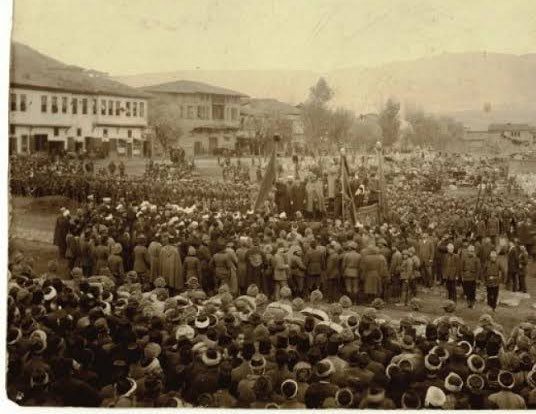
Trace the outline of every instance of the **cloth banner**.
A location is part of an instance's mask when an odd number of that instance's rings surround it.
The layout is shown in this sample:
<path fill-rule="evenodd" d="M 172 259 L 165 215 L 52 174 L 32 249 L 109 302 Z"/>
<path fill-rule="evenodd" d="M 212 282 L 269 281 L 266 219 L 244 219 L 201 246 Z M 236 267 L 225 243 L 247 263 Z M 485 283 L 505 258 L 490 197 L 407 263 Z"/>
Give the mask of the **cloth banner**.
<path fill-rule="evenodd" d="M 356 221 L 360 223 L 365 226 L 374 226 L 378 224 L 379 220 L 379 206 L 377 203 L 372 205 L 359 208 L 356 212 Z"/>
<path fill-rule="evenodd" d="M 274 148 L 271 157 L 266 169 L 259 191 L 259 193 L 255 202 L 253 209 L 255 211 L 261 208 L 264 202 L 267 198 L 274 184 L 276 176 L 276 153 Z"/>

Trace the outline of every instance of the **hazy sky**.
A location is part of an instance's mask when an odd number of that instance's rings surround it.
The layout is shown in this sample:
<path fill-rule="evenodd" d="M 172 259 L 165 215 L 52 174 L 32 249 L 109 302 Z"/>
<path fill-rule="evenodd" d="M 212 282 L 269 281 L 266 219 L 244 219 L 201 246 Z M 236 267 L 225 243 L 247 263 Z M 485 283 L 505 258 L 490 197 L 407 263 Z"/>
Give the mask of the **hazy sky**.
<path fill-rule="evenodd" d="M 67 63 L 108 72 L 113 75 L 193 69 L 305 69 L 321 71 L 350 66 L 369 66 L 396 60 L 406 60 L 448 52 L 483 51 L 522 54 L 536 51 L 536 0 L 255 0 L 15 0 L 13 32 L 14 39 Z"/>

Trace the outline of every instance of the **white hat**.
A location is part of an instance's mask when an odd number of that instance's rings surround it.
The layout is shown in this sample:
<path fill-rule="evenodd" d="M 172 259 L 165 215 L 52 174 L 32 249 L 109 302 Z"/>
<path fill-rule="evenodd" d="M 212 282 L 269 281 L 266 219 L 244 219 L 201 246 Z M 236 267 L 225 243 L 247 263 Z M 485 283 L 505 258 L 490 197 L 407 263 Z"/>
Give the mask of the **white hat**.
<path fill-rule="evenodd" d="M 194 339 L 195 335 L 195 331 L 194 330 L 191 326 L 185 324 L 183 325 L 179 325 L 176 330 L 175 335 L 176 339 L 178 340 L 182 338 L 186 338 L 190 340 Z"/>
<path fill-rule="evenodd" d="M 46 289 L 46 293 L 44 293 L 43 297 L 45 301 L 50 301 L 54 299 L 57 295 L 57 293 L 56 289 L 52 286 L 48 286 Z"/>
<path fill-rule="evenodd" d="M 283 212 L 279 214 L 279 218 L 282 219 L 286 219 L 287 217 L 286 212 Z"/>
<path fill-rule="evenodd" d="M 102 199 L 103 203 L 109 203 L 111 202 L 111 198 L 109 197 L 105 197 Z"/>
<path fill-rule="evenodd" d="M 456 373 L 452 372 L 448 374 L 448 375 L 445 379 L 445 388 L 447 391 L 454 392 L 460 392 L 463 386 L 463 382 L 462 378 Z"/>
<path fill-rule="evenodd" d="M 70 215 L 70 211 L 66 209 L 63 211 L 63 216 L 66 217 L 68 217 Z"/>
<path fill-rule="evenodd" d="M 444 392 L 439 388 L 435 386 L 430 386 L 426 392 L 425 401 L 425 408 L 442 408 L 446 401 L 446 396 Z"/>

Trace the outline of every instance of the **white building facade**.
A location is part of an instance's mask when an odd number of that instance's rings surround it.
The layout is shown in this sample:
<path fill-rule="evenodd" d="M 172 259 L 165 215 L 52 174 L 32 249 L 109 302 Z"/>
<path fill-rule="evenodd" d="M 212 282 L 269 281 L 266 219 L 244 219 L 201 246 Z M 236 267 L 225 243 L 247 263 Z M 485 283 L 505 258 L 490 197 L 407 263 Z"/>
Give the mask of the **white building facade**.
<path fill-rule="evenodd" d="M 148 109 L 147 99 L 140 97 L 124 97 L 115 95 L 85 94 L 74 91 L 18 86 L 10 87 L 9 120 L 9 145 L 10 153 L 28 153 L 43 152 L 56 153 L 61 151 L 76 152 L 102 152 L 106 155 L 115 152 L 119 155 L 142 155 L 147 147 L 144 143 Z"/>

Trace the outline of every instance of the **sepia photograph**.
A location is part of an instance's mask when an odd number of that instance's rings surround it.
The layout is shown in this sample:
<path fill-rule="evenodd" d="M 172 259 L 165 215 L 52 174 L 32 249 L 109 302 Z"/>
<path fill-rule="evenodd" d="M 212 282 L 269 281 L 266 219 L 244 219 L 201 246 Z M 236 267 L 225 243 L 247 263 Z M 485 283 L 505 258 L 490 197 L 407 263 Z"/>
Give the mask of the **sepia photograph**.
<path fill-rule="evenodd" d="M 0 299 L 5 305 L 5 412 L 22 411 L 21 407 L 98 408 L 100 412 L 121 408 L 314 409 L 451 410 L 536 409 L 536 256 L 536 3 L 532 0 L 173 0 L 13 0 L 9 6 L 11 27 L 5 38 L 7 75 L 3 78 L 4 146 L 7 182 L 4 232 L 7 280 Z"/>

